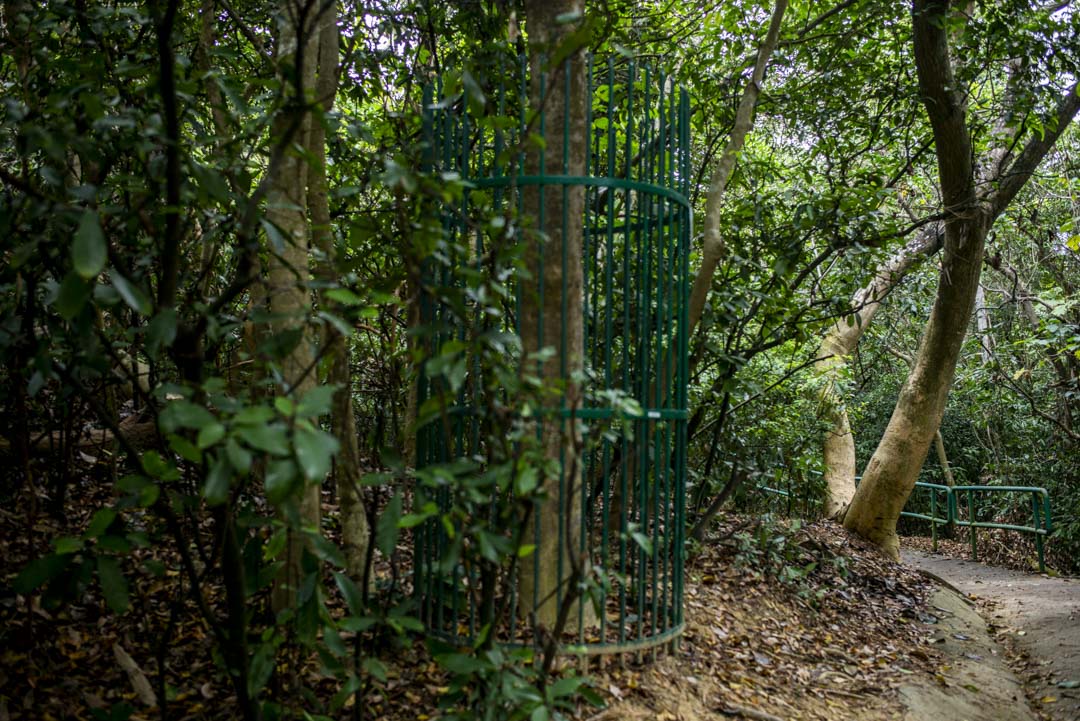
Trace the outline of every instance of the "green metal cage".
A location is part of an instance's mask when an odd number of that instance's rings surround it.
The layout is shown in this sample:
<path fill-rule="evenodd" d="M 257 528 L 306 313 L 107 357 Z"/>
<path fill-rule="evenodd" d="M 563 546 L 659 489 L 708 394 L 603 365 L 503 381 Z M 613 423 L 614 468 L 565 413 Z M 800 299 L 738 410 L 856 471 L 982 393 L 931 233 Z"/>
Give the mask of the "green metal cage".
<path fill-rule="evenodd" d="M 468 219 L 480 212 L 521 211 L 523 188 L 555 195 L 575 186 L 584 189 L 584 217 L 537 218 L 538 229 L 582 223 L 582 257 L 568 261 L 581 263 L 585 392 L 579 405 L 554 409 L 538 423 L 579 422 L 585 429 L 575 504 L 563 503 L 568 481 L 561 477 L 550 501 L 578 512 L 560 515 L 558 539 L 542 538 L 540 522 L 530 529 L 535 547 L 576 538 L 591 567 L 606 575 L 589 606 L 577 607 L 560 640 L 566 650 L 588 654 L 632 652 L 676 640 L 683 628 L 683 586 L 687 418 L 687 328 L 691 224 L 688 96 L 669 76 L 625 58 L 586 58 L 586 138 L 566 138 L 563 144 L 587 143 L 584 175 L 568 175 L 566 159 L 542 162 L 540 173 L 527 174 L 523 157 L 527 134 L 570 133 L 566 117 L 549 117 L 546 107 L 529 108 L 529 66 L 524 58 L 508 59 L 485 78 L 474 77 L 486 100 L 485 104 L 442 98 L 441 87 L 427 91 L 424 128 L 430 171 L 457 174 L 467 182 L 465 194 L 438 211 L 444 234 L 471 249 L 458 263 L 476 262 L 485 253 L 486 234 Z M 445 560 L 454 533 L 434 517 L 415 529 L 414 590 L 420 615 L 429 630 L 450 640 L 474 637 L 480 631 L 477 569 Z M 483 391 L 467 382 L 442 422 L 422 424 L 417 435 L 417 468 L 485 455 L 474 411 Z M 466 335 L 461 313 L 426 291 L 421 289 L 421 326 L 433 330 L 423 339 L 429 353 Z M 538 644 L 537 615 L 527 612 L 546 601 L 536 597 L 510 599 L 509 606 L 527 610 L 510 614 L 496 634 L 503 643 Z M 436 393 L 437 381 L 421 371 L 417 391 L 419 408 Z M 520 329 L 520 292 L 514 312 L 506 313 L 505 331 Z M 418 490 L 442 506 L 448 507 L 450 491 Z M 537 595 L 543 578 L 511 592 Z M 562 318 L 541 318 L 541 327 L 566 328 Z M 609 400 L 615 396 L 635 400 L 616 409 Z M 522 566 L 514 572 L 540 574 L 540 565 Z M 563 535 L 564 524 L 576 524 L 577 536 Z M 568 591 L 555 583 L 557 601 Z"/>

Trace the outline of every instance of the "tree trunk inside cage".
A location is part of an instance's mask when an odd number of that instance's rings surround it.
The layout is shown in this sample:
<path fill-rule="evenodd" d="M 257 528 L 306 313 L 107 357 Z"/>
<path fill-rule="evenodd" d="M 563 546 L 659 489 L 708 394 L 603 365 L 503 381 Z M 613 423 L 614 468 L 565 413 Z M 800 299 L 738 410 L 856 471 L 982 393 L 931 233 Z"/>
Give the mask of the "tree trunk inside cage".
<path fill-rule="evenodd" d="M 454 640 L 473 637 L 491 620 L 491 607 L 517 609 L 501 616 L 493 638 L 512 644 L 536 644 L 538 626 L 551 630 L 569 593 L 573 602 L 585 577 L 601 580 L 570 611 L 561 641 L 564 648 L 586 653 L 614 653 L 642 649 L 676 639 L 683 625 L 684 490 L 686 473 L 688 257 L 691 231 L 688 97 L 669 77 L 631 60 L 572 57 L 555 67 L 517 57 L 472 78 L 474 97 L 443 97 L 442 86 L 429 93 L 424 128 L 430 173 L 455 173 L 468 182 L 464 194 L 437 210 L 442 231 L 458 255 L 433 270 L 421 293 L 421 327 L 429 330 L 420 344 L 433 359 L 449 343 L 462 344 L 470 323 L 491 321 L 468 316 L 469 300 L 457 304 L 429 289 L 454 282 L 455 267 L 485 273 L 492 215 L 507 214 L 511 242 L 519 243 L 523 270 L 512 283 L 514 292 L 500 329 L 520 336 L 523 367 L 554 390 L 529 418 L 552 471 L 539 474 L 545 493 L 519 531 L 529 551 L 497 572 L 515 575 L 505 586 L 514 598 L 491 598 L 491 573 L 451 553 L 458 536 L 447 517 L 433 517 L 415 529 L 415 590 L 421 617 L 432 631 Z M 438 421 L 421 424 L 417 440 L 417 469 L 487 456 L 480 424 L 485 392 L 476 363 L 466 363 L 468 377 Z M 418 382 L 418 406 L 447 394 L 443 380 L 422 370 Z M 416 503 L 451 507 L 453 490 L 418 483 Z"/>

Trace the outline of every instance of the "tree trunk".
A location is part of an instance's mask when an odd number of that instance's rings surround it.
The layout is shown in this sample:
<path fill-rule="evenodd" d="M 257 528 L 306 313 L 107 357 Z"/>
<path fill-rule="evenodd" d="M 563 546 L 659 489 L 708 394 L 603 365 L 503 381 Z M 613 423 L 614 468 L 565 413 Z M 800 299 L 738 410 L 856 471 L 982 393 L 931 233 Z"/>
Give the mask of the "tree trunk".
<path fill-rule="evenodd" d="M 919 262 L 940 250 L 943 239 L 942 229 L 938 223 L 921 230 L 911 241 L 879 267 L 872 281 L 856 293 L 852 300 L 853 314 L 837 320 L 828 331 L 818 351 L 815 370 L 824 376 L 819 397 L 821 415 L 829 425 L 823 439 L 824 478 L 826 486 L 824 513 L 826 517 L 835 518 L 843 514 L 855 494 L 856 461 L 854 440 L 844 400 L 839 385 L 851 355 L 888 294 Z"/>
<path fill-rule="evenodd" d="M 270 308 L 274 315 L 269 330 L 279 337 L 299 331 L 301 335 L 296 345 L 280 362 L 284 393 L 296 399 L 301 398 L 316 385 L 314 339 L 308 327 L 308 317 L 312 309 L 309 262 L 310 252 L 307 207 L 307 162 L 298 152 L 287 150 L 267 194 L 267 219 L 281 233 L 281 247 L 270 248 L 268 275 Z M 291 108 L 280 113 L 272 128 L 273 138 L 284 137 L 294 125 L 298 126 L 295 137 L 306 139 L 311 118 L 306 108 L 307 95 L 314 86 L 317 48 L 316 3 L 303 0 L 283 0 L 277 62 L 282 65 L 292 64 L 297 74 L 293 78 L 283 73 L 284 82 L 294 84 L 286 92 Z M 272 603 L 275 612 L 293 606 L 302 576 L 301 559 L 306 545 L 300 529 L 290 528 L 284 563 L 273 592 Z M 303 482 L 297 498 L 299 519 L 304 526 L 318 528 L 320 521 L 320 484 Z"/>
<path fill-rule="evenodd" d="M 951 487 L 955 485 L 955 481 L 945 447 L 943 437 L 939 429 L 935 434 L 935 438 L 934 442 L 937 458 L 943 474 L 943 478 L 947 486 Z"/>
<path fill-rule="evenodd" d="M 945 0 L 915 0 L 913 14 L 914 53 L 921 93 L 933 131 L 945 218 L 944 253 L 937 295 L 909 377 L 902 388 L 892 416 L 844 518 L 844 526 L 879 545 L 890 557 L 899 558 L 896 524 L 941 421 L 958 357 L 975 303 L 986 235 L 992 223 L 1024 185 L 1080 107 L 1076 83 L 1065 91 L 1043 134 L 1032 136 L 1012 163 L 1012 128 L 999 126 L 1000 146 L 991 152 L 985 167 L 992 169 L 990 183 L 979 183 L 985 194 L 977 197 L 964 89 L 957 86 L 950 62 L 946 27 L 950 4 Z M 1008 108 L 1002 118 L 1013 117 Z"/>
<path fill-rule="evenodd" d="M 534 552 L 521 561 L 519 603 L 523 616 L 535 612 L 535 622 L 549 628 L 556 624 L 564 596 L 577 593 L 569 584 L 587 562 L 582 547 L 582 460 L 578 455 L 582 441 L 575 419 L 561 417 L 558 408 L 574 410 L 580 408 L 580 389 L 573 378 L 583 370 L 583 261 L 584 186 L 525 186 L 522 191 L 526 238 L 525 263 L 533 277 L 523 282 L 520 329 L 526 364 L 538 363 L 527 357 L 549 346 L 556 352 L 536 367 L 546 389 L 561 389 L 561 394 L 548 396 L 547 411 L 542 417 L 541 443 L 546 456 L 558 471 L 544 475 L 542 486 L 546 499 L 539 503 L 524 530 L 523 543 L 537 546 Z M 583 12 L 582 0 L 528 0 L 525 5 L 530 55 L 530 106 L 543 114 L 534 129 L 544 131 L 545 149 L 531 151 L 526 160 L 526 174 L 584 176 L 587 150 L 585 64 L 580 49 L 574 49 L 563 63 L 548 69 L 546 58 L 569 50 L 562 46 L 577 25 L 564 19 Z"/>
<path fill-rule="evenodd" d="M 977 329 L 980 341 L 980 355 L 983 365 L 990 365 L 993 359 L 994 343 L 991 331 L 992 327 L 989 311 L 986 305 L 985 293 L 981 284 L 976 288 L 975 312 Z"/>
<path fill-rule="evenodd" d="M 363 581 L 370 536 L 369 524 L 361 490 L 361 460 L 352 399 L 349 340 L 328 323 L 323 337 L 324 353 L 330 364 L 327 382 L 337 387 L 333 400 L 330 423 L 332 431 L 341 446 L 335 463 L 334 474 L 340 517 L 342 550 L 346 563 L 346 572 L 359 586 Z M 324 123 L 313 118 L 306 147 L 313 162 L 309 168 L 307 200 L 310 214 L 312 243 L 322 254 L 318 271 L 329 287 L 337 280 L 335 245 L 329 206 L 327 172 L 326 133 Z M 338 83 L 339 34 L 335 2 L 324 14 L 319 32 L 318 53 L 318 75 L 315 86 L 315 100 L 326 114 L 333 109 Z M 331 309 L 334 303 L 324 296 L 321 301 L 325 309 Z"/>
<path fill-rule="evenodd" d="M 717 267 L 725 252 L 725 247 L 720 224 L 723 197 L 746 138 L 753 126 L 754 112 L 768 62 L 778 42 L 782 20 L 788 4 L 787 0 L 776 0 L 766 36 L 760 47 L 751 75 L 740 100 L 730 138 L 714 169 L 707 197 L 703 225 L 702 262 L 695 276 L 690 293 L 689 310 L 688 336 L 692 336 L 700 321 Z"/>

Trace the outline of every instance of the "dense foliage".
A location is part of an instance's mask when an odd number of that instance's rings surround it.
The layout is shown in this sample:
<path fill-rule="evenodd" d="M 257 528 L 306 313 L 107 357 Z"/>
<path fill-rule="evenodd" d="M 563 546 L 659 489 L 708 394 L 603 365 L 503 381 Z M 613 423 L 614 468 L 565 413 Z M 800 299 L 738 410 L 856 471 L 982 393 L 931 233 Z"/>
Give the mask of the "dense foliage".
<path fill-rule="evenodd" d="M 426 633 L 411 602 L 407 542 L 414 527 L 436 516 L 459 533 L 445 563 L 467 565 L 493 584 L 509 584 L 516 562 L 530 551 L 519 530 L 538 499 L 536 473 L 545 464 L 525 417 L 555 390 L 521 370 L 521 341 L 498 322 L 514 274 L 528 273 L 509 213 L 467 219 L 493 243 L 480 271 L 461 266 L 437 210 L 459 199 L 467 180 L 429 171 L 423 135 L 425 87 L 442 105 L 486 103 L 482 67 L 527 51 L 528 19 L 520 2 L 329 1 L 7 2 L 0 20 L 0 258 L 0 497 L 26 515 L 29 556 L 4 569 L 3 586 L 50 609 L 95 593 L 112 614 L 141 614 L 140 630 L 161 644 L 153 685 L 164 717 L 178 686 L 195 683 L 164 660 L 180 619 L 195 615 L 209 628 L 216 681 L 231 684 L 237 714 L 249 719 L 361 716 L 365 698 L 387 680 L 381 658 Z M 787 488 L 811 514 L 822 494 L 820 379 L 812 369 L 821 338 L 887 256 L 940 214 L 933 142 L 916 89 L 909 8 L 887 0 L 824 2 L 788 3 L 753 123 L 720 207 L 726 245 L 691 349 L 689 514 L 705 528 L 717 498 L 758 507 L 761 485 Z M 1077 136 L 1071 129 L 993 231 L 983 279 L 985 327 L 974 318 L 941 434 L 957 482 L 1046 486 L 1055 504 L 1054 560 L 1062 570 L 1076 570 L 1080 549 L 1080 179 Z M 632 57 L 669 70 L 693 97 L 692 201 L 700 217 L 773 7 L 751 2 L 637 2 L 588 2 L 572 41 L 620 64 Z M 976 147 L 990 147 L 1003 96 L 1025 130 L 1038 134 L 1057 91 L 1076 75 L 1077 13 L 1017 2 L 973 2 L 970 22 L 955 29 L 961 81 L 972 97 Z M 462 717 L 546 719 L 590 691 L 582 677 L 557 670 L 554 642 L 514 651 L 495 644 L 494 629 L 515 610 L 486 604 L 485 631 L 467 649 L 428 638 L 435 658 L 455 677 L 443 700 Z M 860 464 L 871 454 L 891 413 L 934 295 L 934 259 L 893 290 L 845 377 Z M 452 396 L 469 379 L 491 391 L 479 412 L 484 455 L 416 470 L 416 426 L 446 421 L 446 402 L 416 407 L 416 377 L 439 377 Z M 418 323 L 421 294 L 455 307 L 470 332 L 432 356 L 425 341 L 440 330 Z M 337 513 L 342 477 L 351 478 L 369 538 L 351 542 Z M 183 590 L 151 614 L 143 588 L 179 574 Z M 89 487 L 107 489 L 87 515 L 74 513 L 67 500 Z M 328 514 L 305 515 L 305 494 L 326 484 Z M 1000 501 L 986 512 L 1007 520 L 1029 512 L 1026 504 Z M 303 50 L 328 22 L 341 31 L 317 52 Z M 576 580 L 582 596 L 610 580 L 599 569 Z M 34 520 L 48 514 L 65 529 L 56 538 L 37 532 Z M 745 537 L 748 555 L 771 554 L 768 540 Z M 292 219 L 299 215 L 304 242 L 298 268 Z M 944 471 L 931 456 L 923 477 L 940 481 Z M 430 501 L 448 488 L 456 502 L 446 509 Z M 363 550 L 359 569 L 346 557 L 349 543 Z M 702 261 L 695 237 L 690 267 Z"/>

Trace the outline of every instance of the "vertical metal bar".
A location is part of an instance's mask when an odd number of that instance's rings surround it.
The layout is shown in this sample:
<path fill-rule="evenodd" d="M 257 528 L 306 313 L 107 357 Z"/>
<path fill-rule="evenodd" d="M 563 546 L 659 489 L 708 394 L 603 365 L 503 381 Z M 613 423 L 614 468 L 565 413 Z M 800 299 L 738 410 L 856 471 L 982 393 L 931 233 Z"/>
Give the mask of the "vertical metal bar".
<path fill-rule="evenodd" d="M 607 187 L 607 207 L 605 227 L 605 257 L 603 286 L 604 290 L 604 322 L 603 361 L 604 387 L 609 390 L 612 386 L 613 301 L 614 265 L 614 190 Z M 609 543 L 611 494 L 610 482 L 612 445 L 610 441 L 603 440 L 602 473 L 601 562 L 606 569 L 612 565 L 608 562 L 610 551 Z M 613 59 L 609 57 L 607 65 L 607 131 L 605 151 L 607 155 L 607 178 L 613 178 L 616 149 L 612 120 L 614 103 L 614 70 Z M 600 643 L 606 642 L 606 612 L 601 616 Z M 602 592 L 601 608 L 606 610 L 607 592 L 605 586 Z"/>
<path fill-rule="evenodd" d="M 972 559 L 978 561 L 977 550 L 977 530 L 975 525 L 974 494 L 969 488 L 967 491 L 967 502 L 969 514 L 969 520 L 970 542 L 972 550 Z"/>
<path fill-rule="evenodd" d="M 1031 496 L 1037 553 L 1040 573 L 1046 573 L 1043 531 L 1044 525 L 1040 518 L 1039 492 L 1032 491 Z"/>
<path fill-rule="evenodd" d="M 629 494 L 629 477 L 630 454 L 635 451 L 623 436 L 624 457 L 620 465 L 620 506 L 619 567 L 621 579 L 619 583 L 619 642 L 625 643 L 628 635 L 627 612 L 628 594 L 627 581 L 630 577 L 628 566 L 630 562 L 627 538 L 631 510 Z M 623 392 L 631 393 L 631 382 L 629 347 L 633 338 L 630 316 L 631 296 L 631 256 L 630 229 L 632 221 L 631 208 L 631 191 L 627 191 L 624 208 L 623 255 L 623 323 L 622 346 Z M 633 108 L 636 67 L 635 62 L 630 60 L 628 70 L 627 95 L 627 124 L 624 156 L 627 180 L 631 179 L 632 139 L 634 128 Z M 634 419 L 635 443 L 639 442 L 639 422 Z"/>
<path fill-rule="evenodd" d="M 937 552 L 938 548 L 937 535 L 936 497 L 936 489 L 930 489 L 931 523 L 932 547 L 933 551 Z"/>

